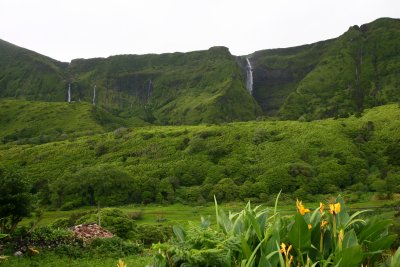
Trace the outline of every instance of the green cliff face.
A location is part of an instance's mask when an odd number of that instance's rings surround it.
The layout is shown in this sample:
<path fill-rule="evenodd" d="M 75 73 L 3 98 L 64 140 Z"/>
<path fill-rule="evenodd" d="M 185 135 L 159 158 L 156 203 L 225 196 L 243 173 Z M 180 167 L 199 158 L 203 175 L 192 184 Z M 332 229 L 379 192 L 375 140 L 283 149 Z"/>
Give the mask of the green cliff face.
<path fill-rule="evenodd" d="M 0 41 L 0 98 L 8 98 L 41 101 L 66 102 L 68 98 L 68 85 L 71 84 L 71 102 L 93 102 L 111 116 L 129 121 L 136 121 L 136 125 L 151 124 L 165 125 L 211 123 L 253 120 L 262 115 L 288 119 L 312 120 L 330 117 L 346 117 L 370 107 L 400 101 L 400 19 L 382 18 L 360 27 L 354 26 L 338 38 L 297 47 L 258 51 L 248 56 L 253 70 L 253 90 L 251 95 L 246 90 L 246 57 L 234 57 L 226 47 L 213 47 L 208 50 L 183 53 L 136 55 L 119 55 L 106 58 L 76 59 L 69 63 L 62 63 L 28 50 L 13 45 L 4 41 Z"/>
<path fill-rule="evenodd" d="M 92 103 L 95 99 L 96 105 L 104 107 L 119 117 L 127 118 L 136 117 L 146 122 L 160 124 L 182 124 L 215 123 L 229 121 L 253 120 L 262 113 L 258 105 L 244 87 L 244 78 L 235 58 L 226 47 L 214 47 L 204 51 L 155 55 L 120 55 L 107 58 L 81 59 L 74 60 L 69 64 L 59 62 L 22 48 L 17 47 L 2 41 L 0 45 L 0 97 L 45 101 L 67 101 L 68 87 L 71 83 L 71 102 L 83 101 Z M 94 86 L 96 86 L 96 95 L 94 99 Z"/>
<path fill-rule="evenodd" d="M 337 116 L 345 116 L 362 111 L 363 109 L 400 100 L 400 20 L 396 19 L 382 18 L 360 27 L 354 26 L 341 36 L 335 39 L 308 45 L 292 48 L 262 51 L 254 53 L 253 57 L 255 62 L 255 96 L 266 115 L 277 114 L 284 119 L 297 119 L 301 117 L 308 120 Z"/>

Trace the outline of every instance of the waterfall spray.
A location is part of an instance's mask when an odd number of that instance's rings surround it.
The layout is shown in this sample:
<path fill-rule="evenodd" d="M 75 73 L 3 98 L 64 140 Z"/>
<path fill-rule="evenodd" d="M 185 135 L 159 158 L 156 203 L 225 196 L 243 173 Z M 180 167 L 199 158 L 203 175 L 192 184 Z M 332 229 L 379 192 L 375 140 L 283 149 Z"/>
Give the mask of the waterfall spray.
<path fill-rule="evenodd" d="M 71 85 L 69 81 L 68 88 L 68 103 L 72 102 L 71 101 Z"/>

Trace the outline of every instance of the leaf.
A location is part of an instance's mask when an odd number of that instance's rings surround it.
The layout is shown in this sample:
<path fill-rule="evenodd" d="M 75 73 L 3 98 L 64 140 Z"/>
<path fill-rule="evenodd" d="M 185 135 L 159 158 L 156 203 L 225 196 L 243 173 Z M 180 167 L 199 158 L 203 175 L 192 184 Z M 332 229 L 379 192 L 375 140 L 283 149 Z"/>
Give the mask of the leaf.
<path fill-rule="evenodd" d="M 251 249 L 247 243 L 247 241 L 245 237 L 243 235 L 241 238 L 241 247 L 244 255 L 246 259 L 249 259 L 251 255 L 252 252 Z"/>
<path fill-rule="evenodd" d="M 173 227 L 173 231 L 179 242 L 184 243 L 185 241 L 185 233 L 182 227 L 175 225 Z"/>
<path fill-rule="evenodd" d="M 308 226 L 303 217 L 301 214 L 297 213 L 295 217 L 295 221 L 290 230 L 288 237 L 290 242 L 297 251 L 301 251 L 304 252 L 309 250 L 311 246 L 311 232 L 308 228 Z"/>
<path fill-rule="evenodd" d="M 399 247 L 396 252 L 391 258 L 390 267 L 396 267 L 400 266 L 400 247 Z"/>
<path fill-rule="evenodd" d="M 261 241 L 263 238 L 262 234 L 262 230 L 258 222 L 252 212 L 246 211 L 246 218 L 248 218 L 249 219 L 252 226 L 257 236 L 259 241 Z"/>
<path fill-rule="evenodd" d="M 282 191 L 282 189 L 281 189 L 276 198 L 274 208 L 274 217 L 277 218 L 275 217 L 277 213 L 277 209 L 278 201 Z M 274 219 L 274 223 L 276 220 L 277 219 Z"/>
<path fill-rule="evenodd" d="M 360 264 L 362 260 L 362 254 L 361 247 L 359 246 L 356 246 L 348 248 L 342 250 L 341 257 L 335 260 L 339 261 L 338 262 L 337 266 L 340 267 L 349 267 L 360 266 Z"/>
<path fill-rule="evenodd" d="M 347 248 L 353 247 L 358 245 L 358 242 L 356 234 L 353 228 L 352 230 L 351 230 L 345 234 L 343 241 L 343 245 L 342 245 L 344 249 Z"/>

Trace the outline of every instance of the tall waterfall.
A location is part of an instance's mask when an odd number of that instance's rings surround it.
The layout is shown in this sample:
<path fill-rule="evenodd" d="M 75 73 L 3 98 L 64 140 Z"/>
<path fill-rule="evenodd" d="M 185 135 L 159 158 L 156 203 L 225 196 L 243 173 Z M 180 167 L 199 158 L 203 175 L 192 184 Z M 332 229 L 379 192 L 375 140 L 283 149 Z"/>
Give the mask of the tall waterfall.
<path fill-rule="evenodd" d="M 71 85 L 69 81 L 68 88 L 68 103 L 72 102 L 71 101 Z"/>
<path fill-rule="evenodd" d="M 96 95 L 96 86 L 95 84 L 93 91 L 94 89 L 93 94 L 93 100 L 92 101 L 93 105 L 95 105 Z"/>
<path fill-rule="evenodd" d="M 246 59 L 247 64 L 246 69 L 247 78 L 246 83 L 246 88 L 252 95 L 253 85 L 253 70 L 251 64 L 251 63 L 248 57 Z"/>

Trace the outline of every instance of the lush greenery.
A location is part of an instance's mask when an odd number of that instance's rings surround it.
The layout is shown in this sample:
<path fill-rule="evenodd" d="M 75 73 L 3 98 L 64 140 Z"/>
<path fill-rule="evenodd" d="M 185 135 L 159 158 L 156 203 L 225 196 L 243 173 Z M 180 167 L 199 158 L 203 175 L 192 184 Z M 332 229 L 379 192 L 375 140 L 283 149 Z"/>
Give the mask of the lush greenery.
<path fill-rule="evenodd" d="M 398 266 L 400 250 L 390 259 L 382 253 L 388 250 L 397 236 L 388 233 L 389 220 L 381 220 L 375 217 L 366 219 L 361 218 L 362 214 L 369 211 L 359 211 L 349 214 L 341 197 L 328 205 L 322 203 L 313 211 L 306 208 L 301 201 L 296 200 L 297 212 L 294 216 L 281 216 L 278 211 L 276 202 L 274 210 L 259 207 L 252 208 L 249 202 L 241 212 L 225 214 L 216 204 L 216 210 L 217 226 L 211 226 L 209 221 L 203 218 L 200 225 L 191 224 L 186 230 L 178 226 L 174 227 L 175 240 L 168 243 L 153 245 L 160 251 L 155 260 L 155 266 L 240 266 L 244 267 L 257 266 L 279 266 L 283 267 L 296 266 L 375 266 L 379 263 L 383 264 L 388 261 L 386 266 Z"/>
<path fill-rule="evenodd" d="M 286 118 L 296 118 L 303 117 L 307 120 L 336 116 L 347 116 L 361 111 L 366 108 L 387 103 L 399 101 L 400 78 L 393 70 L 400 70 L 398 49 L 400 42 L 400 20 L 383 18 L 365 25 L 352 27 L 345 33 L 330 43 L 316 65 L 296 86 L 283 105 L 280 110 L 280 115 Z"/>
<path fill-rule="evenodd" d="M 201 203 L 212 201 L 214 194 L 219 201 L 245 200 L 272 201 L 269 196 L 282 190 L 294 197 L 311 200 L 318 194 L 335 193 L 342 190 L 353 192 L 353 200 L 357 200 L 361 193 L 370 191 L 379 192 L 382 198 L 389 198 L 399 190 L 400 179 L 398 151 L 400 123 L 398 119 L 400 109 L 398 105 L 387 105 L 368 110 L 362 117 L 308 122 L 282 121 L 264 121 L 218 125 L 151 127 L 117 130 L 113 132 L 36 145 L 16 145 L 10 143 L 0 146 L 0 159 L 3 165 L 11 169 L 16 169 L 33 184 L 32 192 L 39 198 L 40 204 L 65 209 L 71 209 L 86 205 L 94 205 L 99 201 L 104 205 L 118 205 L 132 203 L 168 203 L 181 202 Z"/>
<path fill-rule="evenodd" d="M 360 26 L 354 26 L 338 38 L 297 47 L 256 51 L 249 56 L 235 57 L 224 47 L 213 47 L 208 50 L 183 53 L 136 55 L 119 55 L 106 58 L 76 59 L 69 64 L 59 62 L 36 53 L 13 45 L 4 41 L 0 41 L 0 98 L 10 98 L 45 101 L 67 101 L 69 83 L 71 86 L 71 102 L 78 101 L 93 102 L 109 111 L 116 119 L 132 119 L 136 125 L 147 123 L 165 125 L 210 123 L 253 120 L 261 115 L 292 119 L 312 120 L 330 117 L 347 117 L 351 114 L 356 114 L 367 108 L 399 101 L 400 82 L 398 72 L 399 68 L 400 24 L 399 19 L 382 18 Z M 253 98 L 245 89 L 246 61 L 244 57 L 250 57 L 254 75 Z"/>
<path fill-rule="evenodd" d="M 256 102 L 246 90 L 244 84 L 245 78 L 235 59 L 226 47 L 213 47 L 208 50 L 184 53 L 137 55 L 120 55 L 107 58 L 83 59 L 75 59 L 68 65 L 0 40 L 0 98 L 11 98 L 44 101 L 68 101 L 68 87 L 71 86 L 71 102 L 85 101 L 90 103 L 94 101 L 96 105 L 105 108 L 120 119 L 130 119 L 134 117 L 137 124 L 149 123 L 166 124 L 197 124 L 203 122 L 219 122 L 255 119 L 261 112 Z"/>
<path fill-rule="evenodd" d="M 399 61 L 400 20 L 384 18 L 361 26 L 354 26 L 338 38 L 299 47 L 259 51 L 249 56 L 254 74 L 254 89 L 251 95 L 245 90 L 246 58 L 232 56 L 226 47 L 215 47 L 202 51 L 156 55 L 123 55 L 106 58 L 77 59 L 65 64 L 0 40 L 0 265 L 4 260 L 11 266 L 75 266 L 116 265 L 119 257 L 133 267 L 150 263 L 151 244 L 159 252 L 153 261 L 156 266 L 375 266 L 399 266 L 400 250 L 389 252 L 400 244 L 394 233 L 400 229 L 397 218 L 393 223 L 386 218 L 400 217 L 395 211 L 400 191 L 400 150 Z M 279 192 L 283 203 L 292 203 L 297 198 L 314 203 L 341 192 L 351 204 L 372 199 L 385 200 L 387 210 L 373 211 L 379 220 L 369 211 L 348 211 L 341 198 L 333 201 L 310 212 L 300 201 L 294 216 L 289 209 L 278 212 L 274 196 Z M 77 224 L 99 222 L 116 237 L 85 242 L 76 238 L 68 228 Z M 260 202 L 270 206 L 275 204 L 275 209 L 248 206 L 228 215 L 216 204 L 215 217 L 202 217 L 200 226 L 189 221 L 201 214 L 210 215 L 211 210 L 206 204 L 213 201 L 225 204 L 240 201 Z M 72 92 L 71 103 L 67 102 L 69 84 Z M 21 257 L 8 257 L 18 250 Z M 274 118 L 295 119 L 291 121 L 279 121 Z M 184 226 L 171 226 L 180 221 Z M 177 237 L 170 241 L 173 232 Z"/>
<path fill-rule="evenodd" d="M 11 171 L 6 168 L 0 168 L 0 234 L 5 233 L 9 233 L 14 231 L 17 225 L 22 219 L 23 217 L 27 217 L 30 213 L 32 209 L 32 196 L 30 192 L 31 187 L 28 182 L 26 178 L 18 174 L 17 172 Z"/>

